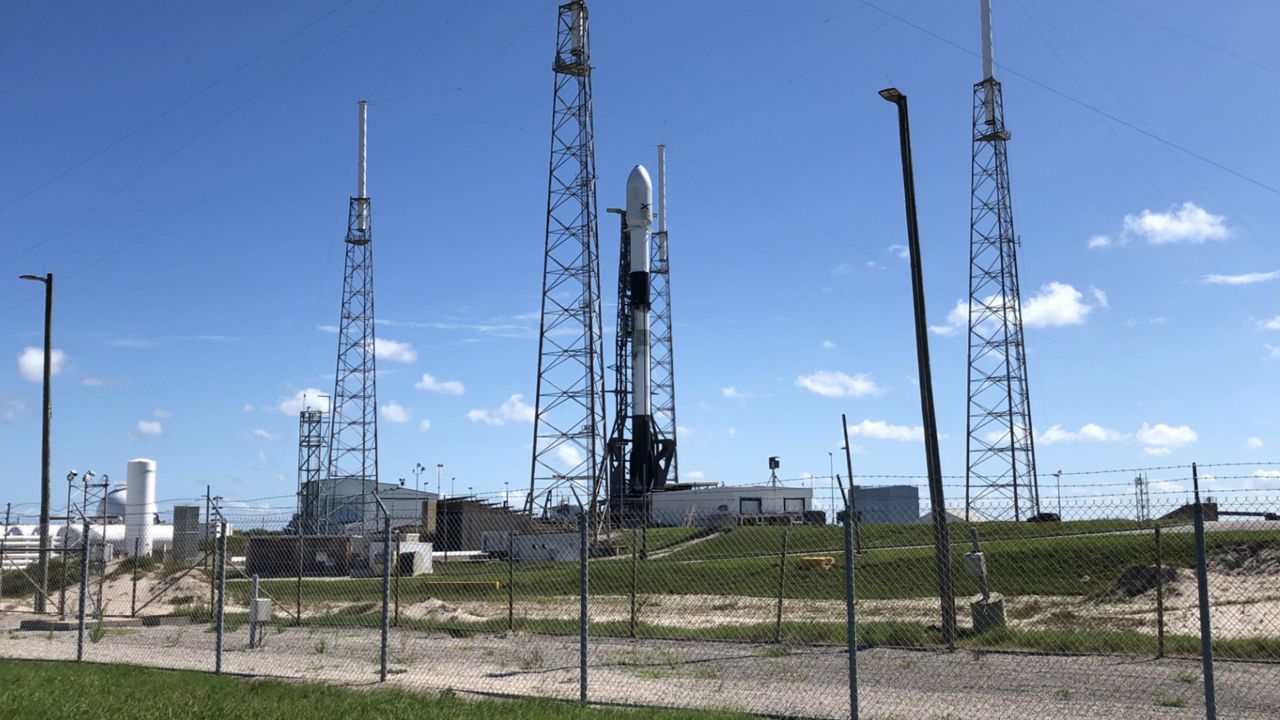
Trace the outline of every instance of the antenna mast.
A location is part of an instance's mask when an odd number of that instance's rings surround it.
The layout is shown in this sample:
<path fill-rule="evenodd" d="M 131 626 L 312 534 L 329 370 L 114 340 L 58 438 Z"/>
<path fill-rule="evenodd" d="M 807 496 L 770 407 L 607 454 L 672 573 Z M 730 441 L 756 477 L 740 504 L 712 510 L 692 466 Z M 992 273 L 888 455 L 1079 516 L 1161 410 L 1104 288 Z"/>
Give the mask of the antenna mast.
<path fill-rule="evenodd" d="M 1020 297 L 1017 258 L 1019 240 L 1014 229 L 1006 145 L 1011 136 L 1004 124 L 1001 84 L 993 77 L 993 63 L 990 0 L 981 0 L 984 80 L 974 85 L 973 111 L 968 373 L 966 516 L 971 509 L 993 519 L 1023 520 L 1039 512 L 1040 505 Z"/>

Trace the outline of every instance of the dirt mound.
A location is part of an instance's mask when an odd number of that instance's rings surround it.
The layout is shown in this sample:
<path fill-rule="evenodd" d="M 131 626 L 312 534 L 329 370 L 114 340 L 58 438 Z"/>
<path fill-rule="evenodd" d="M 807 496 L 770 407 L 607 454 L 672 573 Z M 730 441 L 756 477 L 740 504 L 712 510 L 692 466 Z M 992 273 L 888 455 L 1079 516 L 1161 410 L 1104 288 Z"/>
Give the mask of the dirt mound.
<path fill-rule="evenodd" d="M 1280 548 L 1252 546 L 1245 545 L 1211 550 L 1209 554 L 1208 563 L 1210 569 L 1227 575 L 1246 576 L 1271 575 L 1280 575 Z"/>
<path fill-rule="evenodd" d="M 425 619 L 440 622 L 480 622 L 486 619 L 465 611 L 434 598 L 429 598 L 421 602 L 401 607 L 401 615 L 412 619 Z"/>
<path fill-rule="evenodd" d="M 1134 598 L 1155 590 L 1162 575 L 1166 592 L 1170 592 L 1178 579 L 1179 573 L 1177 569 L 1165 566 L 1159 572 L 1154 564 L 1128 567 L 1121 572 L 1114 585 L 1102 595 L 1102 600 L 1122 600 Z"/>

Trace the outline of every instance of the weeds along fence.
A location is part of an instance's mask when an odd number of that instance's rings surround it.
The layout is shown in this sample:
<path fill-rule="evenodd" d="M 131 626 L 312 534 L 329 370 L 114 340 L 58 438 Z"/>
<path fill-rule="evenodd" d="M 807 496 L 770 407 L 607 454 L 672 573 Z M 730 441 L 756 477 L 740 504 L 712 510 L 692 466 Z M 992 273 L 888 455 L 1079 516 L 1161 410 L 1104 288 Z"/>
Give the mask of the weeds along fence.
<path fill-rule="evenodd" d="M 1280 695 L 1280 498 L 1226 493 L 1199 503 L 1178 492 L 1153 496 L 1137 508 L 1130 497 L 1068 501 L 1044 522 L 982 520 L 986 507 L 949 517 L 947 557 L 955 587 L 941 592 L 932 523 L 851 523 L 803 525 L 784 517 L 759 517 L 712 527 L 646 527 L 642 521 L 606 524 L 595 518 L 448 527 L 428 536 L 422 527 L 375 522 L 355 536 L 300 533 L 289 514 L 226 509 L 188 557 L 108 557 L 98 545 L 56 551 L 44 615 L 34 614 L 34 568 L 6 568 L 0 586 L 5 656 L 116 662 L 356 683 L 381 680 L 416 688 L 647 706 L 687 707 L 790 717 L 936 718 L 1274 717 Z M 954 630 L 942 619 L 948 603 L 956 610 Z"/>

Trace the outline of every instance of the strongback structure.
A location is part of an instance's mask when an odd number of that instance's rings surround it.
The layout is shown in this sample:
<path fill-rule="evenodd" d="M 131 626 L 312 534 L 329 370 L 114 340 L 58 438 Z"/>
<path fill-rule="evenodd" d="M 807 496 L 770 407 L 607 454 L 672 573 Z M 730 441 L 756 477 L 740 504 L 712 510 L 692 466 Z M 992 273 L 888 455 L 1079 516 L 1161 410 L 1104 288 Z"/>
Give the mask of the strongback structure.
<path fill-rule="evenodd" d="M 322 505 L 333 510 L 327 514 L 333 522 L 349 526 L 357 522 L 362 530 L 373 521 L 370 497 L 378 478 L 375 337 L 371 218 L 366 181 L 367 104 L 361 100 L 359 107 L 358 179 L 357 196 L 350 198 L 348 226 L 345 241 L 345 263 L 334 392 L 329 423 L 328 470 L 323 486 Z"/>
<path fill-rule="evenodd" d="M 300 530 L 308 534 L 332 532 L 327 523 L 327 515 L 322 504 L 321 484 L 325 471 L 324 451 L 327 444 L 324 429 L 324 413 L 319 409 L 304 408 L 299 415 L 298 494 L 298 521 Z"/>
<path fill-rule="evenodd" d="M 577 493 L 580 500 L 593 506 L 600 493 L 605 426 L 604 382 L 591 75 L 588 12 L 584 1 L 574 0 L 559 6 L 556 50 L 553 64 L 554 90 L 537 383 L 530 485 L 524 509 L 531 514 L 539 500 L 560 491 Z"/>
<path fill-rule="evenodd" d="M 973 113 L 969 320 L 966 515 L 970 509 L 988 518 L 1022 520 L 1040 511 L 1018 277 L 1017 250 L 1020 241 L 1014 230 L 1007 160 L 1008 132 L 1004 123 L 1001 85 L 993 76 L 990 0 L 981 0 L 984 79 L 974 86 Z"/>
<path fill-rule="evenodd" d="M 666 196 L 666 154 L 664 145 L 658 145 L 657 212 L 658 229 L 651 247 L 650 294 L 651 369 L 654 421 L 661 436 L 670 440 L 673 454 L 671 458 L 670 482 L 679 483 L 675 389 L 673 329 Z"/>

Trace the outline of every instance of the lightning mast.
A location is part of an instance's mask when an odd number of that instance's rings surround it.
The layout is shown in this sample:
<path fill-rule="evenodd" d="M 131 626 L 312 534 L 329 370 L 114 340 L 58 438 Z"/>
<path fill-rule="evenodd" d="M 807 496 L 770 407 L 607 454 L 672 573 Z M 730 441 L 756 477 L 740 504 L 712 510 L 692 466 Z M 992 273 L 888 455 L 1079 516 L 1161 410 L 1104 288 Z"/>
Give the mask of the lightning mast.
<path fill-rule="evenodd" d="M 1014 230 L 1006 147 L 1010 136 L 1004 122 L 1001 83 L 994 78 L 990 0 L 980 0 L 984 80 L 974 85 L 973 112 L 968 374 L 966 514 L 972 509 L 994 519 L 1024 519 L 1040 511 L 1017 264 L 1017 251 L 1020 241 Z"/>
<path fill-rule="evenodd" d="M 359 108 L 358 177 L 356 197 L 350 197 L 348 226 L 345 241 L 345 263 L 335 382 L 329 426 L 328 475 L 325 483 L 326 497 L 322 502 L 332 522 L 348 525 L 358 522 L 362 531 L 371 525 L 373 512 L 365 513 L 378 478 L 375 334 L 370 200 L 366 182 L 367 148 L 367 103 L 361 100 Z"/>
<path fill-rule="evenodd" d="M 298 495 L 297 523 L 300 530 L 306 533 L 329 532 L 321 503 L 321 487 L 324 471 L 324 450 L 327 443 L 324 434 L 324 412 L 307 406 L 299 414 Z"/>
<path fill-rule="evenodd" d="M 605 432 L 604 381 L 591 74 L 588 13 L 584 0 L 573 0 L 559 6 L 556 52 L 553 64 L 554 90 L 537 383 L 530 485 L 524 509 L 532 514 L 536 499 L 569 488 L 594 507 L 602 481 L 601 462 Z"/>

